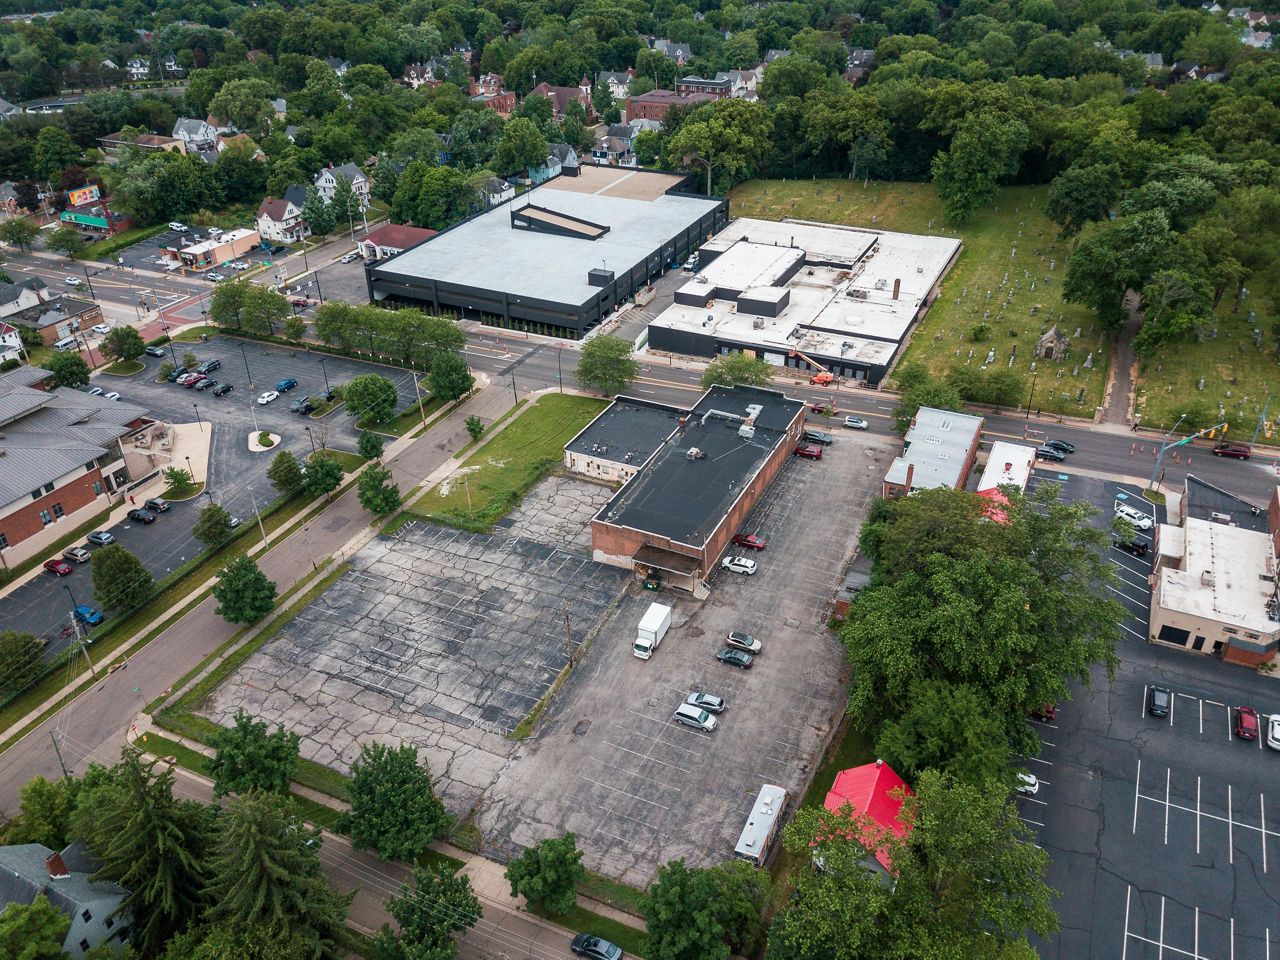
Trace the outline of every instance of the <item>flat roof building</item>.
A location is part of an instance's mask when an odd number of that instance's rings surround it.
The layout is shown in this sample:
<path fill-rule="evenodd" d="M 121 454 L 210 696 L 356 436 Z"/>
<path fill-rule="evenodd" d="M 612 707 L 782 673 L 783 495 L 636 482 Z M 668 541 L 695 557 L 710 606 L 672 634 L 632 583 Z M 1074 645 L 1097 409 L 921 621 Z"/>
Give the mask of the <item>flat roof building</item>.
<path fill-rule="evenodd" d="M 640 576 L 658 572 L 675 585 L 699 593 L 705 591 L 705 579 L 728 547 L 733 536 L 791 454 L 804 426 L 806 405 L 773 389 L 713 386 L 684 415 L 643 466 L 600 511 L 591 523 L 594 559 L 636 571 Z"/>
<path fill-rule="evenodd" d="M 625 482 L 635 475 L 680 425 L 680 420 L 689 411 L 675 406 L 620 395 L 564 447 L 564 466 L 569 471 L 586 477 L 613 482 Z"/>
<path fill-rule="evenodd" d="M 496 325 L 579 338 L 722 227 L 728 219 L 728 201 L 679 191 L 683 177 L 607 167 L 583 167 L 578 177 L 557 177 L 506 203 L 472 217 L 405 252 L 366 268 L 368 290 L 371 301 L 389 300 L 455 311 Z"/>
<path fill-rule="evenodd" d="M 708 357 L 734 352 L 749 352 L 773 364 L 809 371 L 825 370 L 836 376 L 877 385 L 893 363 L 910 330 L 936 296 L 937 286 L 962 248 L 959 240 L 791 220 L 776 222 L 740 217 L 700 248 L 698 273 L 678 291 L 674 304 L 649 324 L 649 344 L 654 350 Z"/>
<path fill-rule="evenodd" d="M 964 489 L 976 456 L 983 421 L 981 417 L 922 406 L 913 419 L 904 439 L 904 454 L 894 460 L 882 481 L 882 497 L 897 498 L 920 490 L 941 487 Z"/>

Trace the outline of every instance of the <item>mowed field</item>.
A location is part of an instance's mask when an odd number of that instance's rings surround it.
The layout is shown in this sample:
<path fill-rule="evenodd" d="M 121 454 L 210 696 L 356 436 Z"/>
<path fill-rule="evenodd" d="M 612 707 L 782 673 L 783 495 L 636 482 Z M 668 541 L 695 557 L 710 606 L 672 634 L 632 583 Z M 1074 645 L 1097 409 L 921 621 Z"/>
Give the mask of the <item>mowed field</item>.
<path fill-rule="evenodd" d="M 798 181 L 757 180 L 736 187 L 730 195 L 732 215 L 778 220 L 788 217 L 909 233 L 957 236 L 965 242 L 962 256 L 943 282 L 940 296 L 915 331 L 902 362 L 921 361 L 940 376 L 956 365 L 983 365 L 993 350 L 992 368 L 1009 367 L 1025 377 L 1030 390 L 1032 353 L 1037 339 L 1054 323 L 1069 338 L 1070 352 L 1064 361 L 1038 361 L 1032 408 L 1091 417 L 1103 399 L 1111 356 L 1110 338 L 1099 327 L 1091 310 L 1062 302 L 1061 291 L 1066 267 L 1067 245 L 1057 239 L 1057 228 L 1043 214 L 1046 187 L 1009 187 L 999 190 L 995 200 L 960 228 L 946 222 L 932 184 L 869 182 L 840 180 Z M 973 328 L 984 321 L 990 328 L 988 340 L 974 341 Z"/>

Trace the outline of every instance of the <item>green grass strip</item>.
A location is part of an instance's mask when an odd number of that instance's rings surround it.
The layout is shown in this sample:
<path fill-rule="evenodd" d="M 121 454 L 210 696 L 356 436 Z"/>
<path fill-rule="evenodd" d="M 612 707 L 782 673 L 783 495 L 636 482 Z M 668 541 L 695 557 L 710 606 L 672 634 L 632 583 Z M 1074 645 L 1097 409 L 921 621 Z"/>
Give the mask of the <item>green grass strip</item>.
<path fill-rule="evenodd" d="M 532 914 L 575 932 L 583 932 L 602 937 L 622 948 L 626 955 L 643 958 L 648 955 L 649 949 L 646 933 L 619 921 L 595 913 L 581 906 L 576 906 L 567 913 L 558 915 L 531 904 L 526 909 Z"/>

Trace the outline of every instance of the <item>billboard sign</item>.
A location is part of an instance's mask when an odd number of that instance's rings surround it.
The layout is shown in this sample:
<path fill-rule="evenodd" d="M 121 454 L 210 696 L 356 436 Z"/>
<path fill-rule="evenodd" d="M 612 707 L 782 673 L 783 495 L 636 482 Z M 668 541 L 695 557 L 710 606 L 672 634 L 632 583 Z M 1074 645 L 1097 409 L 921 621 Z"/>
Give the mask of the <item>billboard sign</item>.
<path fill-rule="evenodd" d="M 96 216 L 85 214 L 79 214 L 68 212 L 63 212 L 60 216 L 61 221 L 68 223 L 94 227 L 102 229 L 108 229 L 108 224 L 107 219 L 102 216 Z"/>
<path fill-rule="evenodd" d="M 84 187 L 68 191 L 67 195 L 70 206 L 75 207 L 94 202 L 100 199 L 99 189 L 97 185 L 89 185 Z"/>

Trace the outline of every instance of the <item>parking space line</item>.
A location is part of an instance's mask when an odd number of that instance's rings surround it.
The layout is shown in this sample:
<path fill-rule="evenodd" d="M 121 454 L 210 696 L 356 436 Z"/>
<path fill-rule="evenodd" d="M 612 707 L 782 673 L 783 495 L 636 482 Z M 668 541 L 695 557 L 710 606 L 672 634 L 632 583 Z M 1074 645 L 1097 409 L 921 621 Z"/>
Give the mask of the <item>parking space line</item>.
<path fill-rule="evenodd" d="M 1158 960 L 1162 960 L 1163 957 L 1164 945 L 1165 913 L 1166 905 L 1166 897 L 1162 895 L 1161 900 L 1159 931 L 1159 935 Z"/>
<path fill-rule="evenodd" d="M 1262 846 L 1262 854 L 1263 872 L 1267 873 L 1267 834 L 1265 820 L 1265 796 L 1261 793 L 1259 796 L 1260 803 L 1261 829 L 1260 833 Z"/>
<path fill-rule="evenodd" d="M 1136 835 L 1136 825 L 1140 795 L 1141 763 L 1141 757 L 1138 760 L 1137 774 L 1135 782 L 1135 796 L 1133 816 L 1132 833 Z M 1145 707 L 1146 698 L 1144 694 L 1144 709 Z"/>
<path fill-rule="evenodd" d="M 1195 909 L 1195 924 L 1194 928 L 1193 955 L 1199 958 L 1199 909 L 1197 905 Z"/>
<path fill-rule="evenodd" d="M 1055 764 L 1051 761 L 1047 761 L 1038 757 L 1029 757 L 1025 759 L 1031 762 L 1037 762 L 1041 763 L 1045 765 L 1053 766 Z"/>
<path fill-rule="evenodd" d="M 1231 711 L 1229 707 L 1224 707 L 1226 714 L 1228 739 L 1230 743 L 1233 739 Z"/>
<path fill-rule="evenodd" d="M 1200 855 L 1201 849 L 1201 777 L 1197 774 L 1196 816 L 1196 853 Z"/>
<path fill-rule="evenodd" d="M 602 783 L 579 773 L 580 777 L 594 784 L 646 803 L 664 810 L 669 810 L 670 807 L 637 795 L 628 792 L 610 784 Z"/>
<path fill-rule="evenodd" d="M 1196 809 L 1151 795 L 1139 794 L 1139 798 L 1160 805 L 1167 805 L 1171 809 L 1175 809 L 1189 814 L 1197 813 Z M 1200 811 L 1199 816 L 1214 821 L 1228 823 L 1230 833 L 1236 824 L 1232 815 L 1225 816 L 1208 812 Z M 1245 829 L 1255 831 L 1263 831 L 1263 827 L 1242 821 L 1238 825 Z M 1280 832 L 1270 829 L 1265 829 L 1266 836 L 1280 837 Z M 1228 790 L 1229 795 L 1231 791 L 1230 784 Z"/>
<path fill-rule="evenodd" d="M 1162 959 L 1164 951 L 1167 951 L 1198 960 L 1208 960 L 1208 958 L 1202 957 L 1197 954 L 1185 950 L 1141 935 L 1136 933 L 1129 933 L 1128 936 L 1143 943 L 1157 946 L 1160 952 L 1159 955 Z"/>
<path fill-rule="evenodd" d="M 1027 796 L 1022 796 L 1021 799 L 1027 802 L 1038 804 L 1043 806 L 1047 806 L 1047 801 L 1040 800 L 1033 797 Z"/>
<path fill-rule="evenodd" d="M 1020 820 L 1028 824 L 1042 827 L 1044 826 L 1043 822 L 1035 821 L 1025 817 L 1019 816 Z"/>
<path fill-rule="evenodd" d="M 600 761 L 604 766 L 612 768 L 630 776 L 645 780 L 669 791 L 678 794 L 682 791 L 679 785 L 669 784 L 643 775 L 614 763 L 600 759 Z"/>
<path fill-rule="evenodd" d="M 1235 960 L 1234 929 L 1234 917 L 1229 918 L 1230 932 L 1230 960 Z"/>
<path fill-rule="evenodd" d="M 1203 710 L 1204 702 L 1202 699 L 1200 702 L 1199 719 L 1199 732 L 1202 736 L 1203 732 Z"/>
<path fill-rule="evenodd" d="M 1146 711 L 1149 694 L 1149 685 L 1144 684 L 1142 700 L 1142 705 L 1141 716 L 1144 720 L 1146 717 Z"/>
<path fill-rule="evenodd" d="M 1127 884 L 1126 895 L 1126 903 L 1124 929 L 1124 940 L 1122 948 L 1122 956 L 1121 960 L 1126 960 L 1127 956 L 1127 948 L 1129 936 L 1129 932 L 1130 902 L 1132 886 Z M 1136 805 L 1135 807 L 1135 819 L 1136 817 Z"/>
<path fill-rule="evenodd" d="M 1171 768 L 1167 768 L 1166 781 L 1165 815 L 1164 834 L 1164 843 L 1168 846 L 1168 835 L 1169 813 L 1171 775 Z"/>
<path fill-rule="evenodd" d="M 1234 828 L 1232 802 L 1232 788 L 1229 783 L 1227 786 L 1228 802 L 1227 806 L 1229 834 L 1229 862 L 1234 864 L 1234 849 L 1233 832 Z"/>
<path fill-rule="evenodd" d="M 610 746 L 631 754 L 645 760 L 650 760 L 672 768 L 678 770 L 683 773 L 691 773 L 691 770 L 682 768 L 675 764 L 664 761 L 615 744 L 606 740 L 601 741 Z"/>

